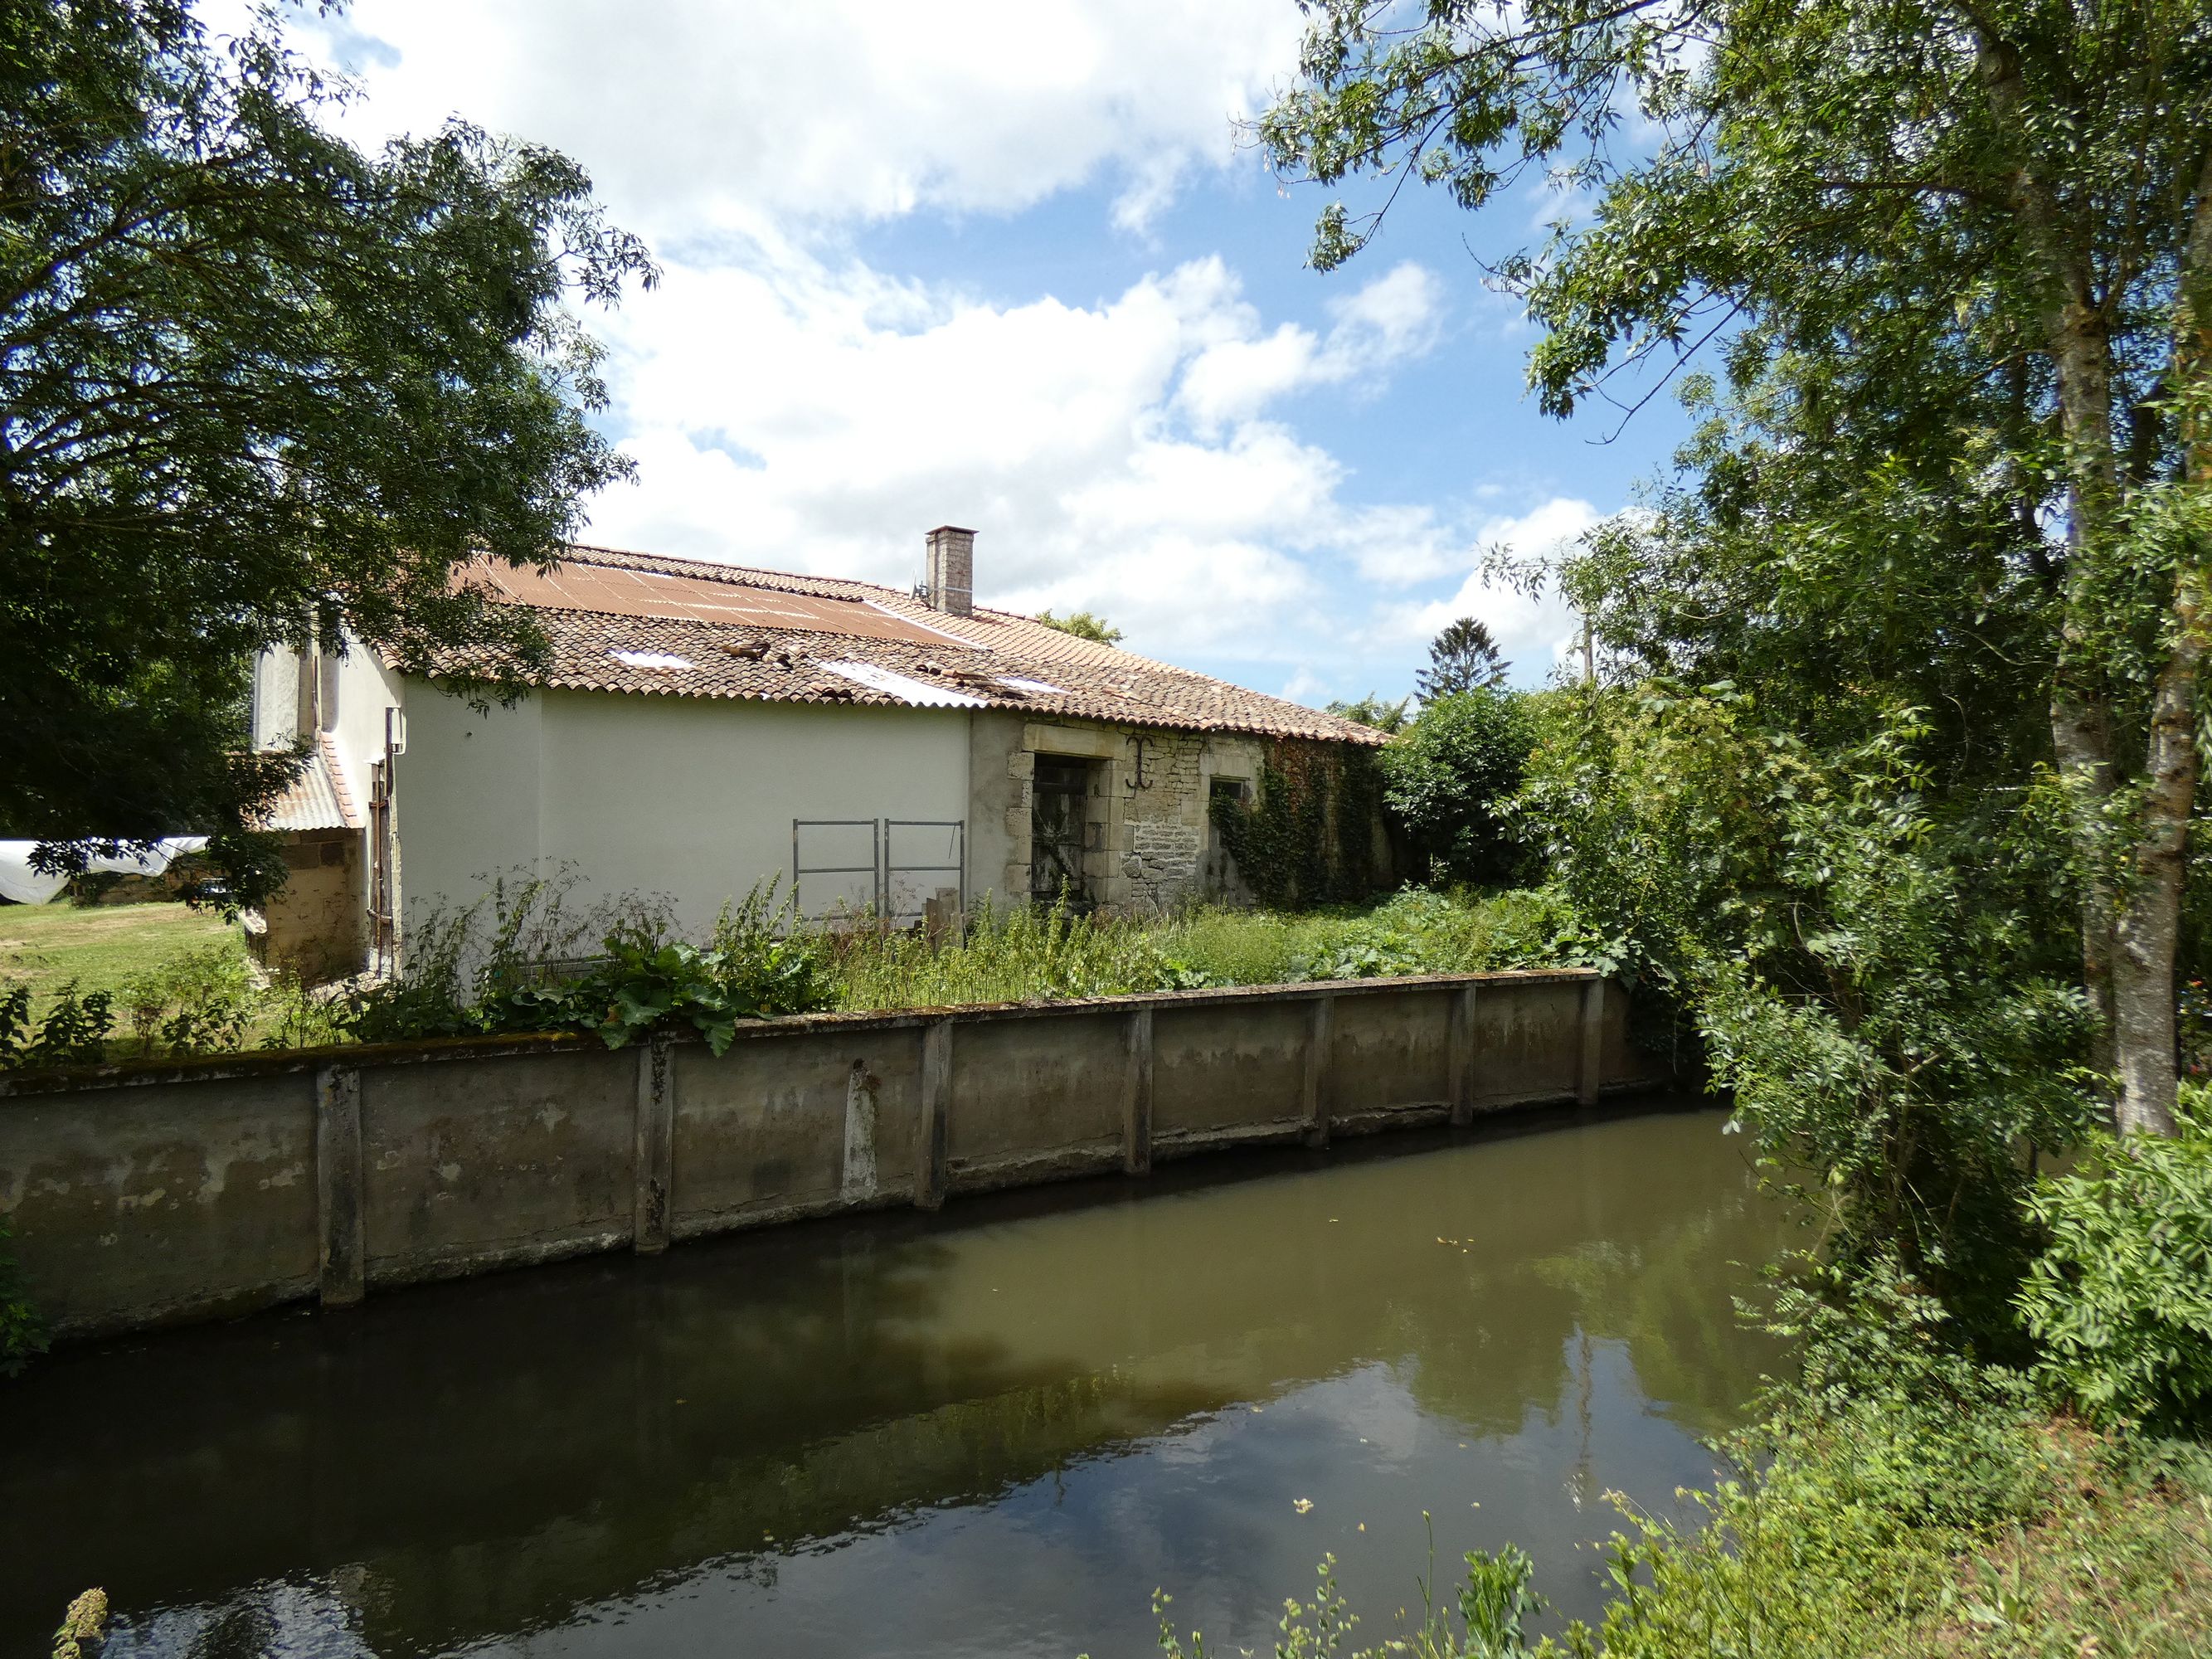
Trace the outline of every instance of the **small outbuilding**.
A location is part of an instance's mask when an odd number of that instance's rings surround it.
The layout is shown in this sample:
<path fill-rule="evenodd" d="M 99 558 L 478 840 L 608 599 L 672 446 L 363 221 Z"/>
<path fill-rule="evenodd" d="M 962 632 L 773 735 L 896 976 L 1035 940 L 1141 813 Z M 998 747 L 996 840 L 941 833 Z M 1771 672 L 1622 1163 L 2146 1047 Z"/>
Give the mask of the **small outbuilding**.
<path fill-rule="evenodd" d="M 410 921 L 471 901 L 502 872 L 569 869 L 592 893 L 659 895 L 687 930 L 704 931 L 726 902 L 772 881 L 808 920 L 869 915 L 901 926 L 976 904 L 1052 901 L 1130 915 L 1249 893 L 1220 834 L 1218 800 L 1254 805 L 1270 777 L 1314 776 L 1385 740 L 1370 728 L 972 603 L 974 533 L 947 526 L 927 535 L 927 580 L 912 594 L 878 586 L 578 546 L 545 572 L 488 562 L 466 573 L 503 603 L 530 607 L 551 645 L 550 662 L 520 702 L 485 710 L 401 674 L 375 649 L 265 653 L 256 667 L 254 738 L 265 749 L 310 741 L 307 768 L 272 821 L 290 834 L 293 881 L 266 915 L 269 957 L 314 976 L 397 963 Z M 1334 859 L 1387 877 L 1388 846 L 1370 804 L 1331 805 L 1302 817 Z"/>

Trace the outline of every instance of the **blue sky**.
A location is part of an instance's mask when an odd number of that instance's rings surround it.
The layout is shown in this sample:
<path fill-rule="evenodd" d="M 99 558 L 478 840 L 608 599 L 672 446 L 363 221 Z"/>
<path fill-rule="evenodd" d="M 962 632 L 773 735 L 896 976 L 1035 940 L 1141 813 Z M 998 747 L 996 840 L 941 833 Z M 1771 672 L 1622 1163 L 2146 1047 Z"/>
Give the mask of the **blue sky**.
<path fill-rule="evenodd" d="M 923 531 L 946 520 L 976 528 L 978 598 L 1016 609 L 1089 607 L 1126 629 L 1130 647 L 1305 702 L 1407 690 L 1435 629 L 1462 611 L 1488 619 L 1526 684 L 1541 683 L 1573 624 L 1555 605 L 1483 587 L 1478 565 L 1493 542 L 1539 554 L 1626 503 L 1680 439 L 1683 417 L 1662 398 L 1626 426 L 1603 407 L 1566 424 L 1540 418 L 1522 389 L 1531 331 L 1474 263 L 1534 240 L 1559 204 L 1529 193 L 1471 217 L 1437 194 L 1407 193 L 1372 246 L 1334 274 L 1304 268 L 1319 191 L 1282 187 L 1232 132 L 1291 71 L 1300 19 L 1292 0 L 950 0 L 926 8 L 840 0 L 626 4 L 615 0 L 360 0 L 338 24 L 297 16 L 301 44 L 356 75 L 365 95 L 347 119 L 364 141 L 455 114 L 564 150 L 589 167 L 611 216 L 652 243 L 667 279 L 593 324 L 611 346 L 610 432 L 639 460 L 640 480 L 592 503 L 592 537 L 613 544 L 906 584 L 919 575 Z"/>

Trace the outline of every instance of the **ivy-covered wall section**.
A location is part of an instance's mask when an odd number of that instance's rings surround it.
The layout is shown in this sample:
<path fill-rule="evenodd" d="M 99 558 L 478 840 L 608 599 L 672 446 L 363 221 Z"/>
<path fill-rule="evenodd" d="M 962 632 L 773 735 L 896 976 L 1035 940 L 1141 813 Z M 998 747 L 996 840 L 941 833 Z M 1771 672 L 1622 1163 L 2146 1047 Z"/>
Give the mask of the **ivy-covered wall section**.
<path fill-rule="evenodd" d="M 1224 795 L 1212 800 L 1212 820 L 1246 886 L 1261 903 L 1271 908 L 1291 909 L 1362 900 L 1389 887 L 1394 881 L 1393 854 L 1382 814 L 1382 779 L 1376 750 L 1339 744 L 1286 740 L 1271 744 L 1265 753 L 1256 799 L 1246 805 Z"/>

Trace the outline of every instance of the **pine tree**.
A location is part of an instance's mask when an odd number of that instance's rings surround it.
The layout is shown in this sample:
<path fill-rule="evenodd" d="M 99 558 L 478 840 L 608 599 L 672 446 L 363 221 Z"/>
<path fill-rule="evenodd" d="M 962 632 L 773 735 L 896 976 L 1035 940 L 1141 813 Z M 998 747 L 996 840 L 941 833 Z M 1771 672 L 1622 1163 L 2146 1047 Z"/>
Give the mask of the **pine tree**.
<path fill-rule="evenodd" d="M 1476 618 L 1463 617 L 1453 622 L 1436 637 L 1431 647 L 1431 665 L 1416 675 L 1416 687 L 1422 702 L 1431 702 L 1441 697 L 1475 690 L 1496 689 L 1505 684 L 1510 666 L 1485 623 Z"/>

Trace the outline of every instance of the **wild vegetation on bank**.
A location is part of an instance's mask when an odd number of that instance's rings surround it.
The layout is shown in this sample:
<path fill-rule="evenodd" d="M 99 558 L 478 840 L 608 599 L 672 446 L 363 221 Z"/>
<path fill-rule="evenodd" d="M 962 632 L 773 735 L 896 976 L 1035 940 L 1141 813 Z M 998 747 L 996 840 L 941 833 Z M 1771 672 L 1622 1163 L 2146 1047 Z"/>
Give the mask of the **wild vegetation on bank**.
<path fill-rule="evenodd" d="M 1092 991 L 1310 970 L 1347 949 L 1425 966 L 1509 960 L 1522 942 L 1620 968 L 1683 1010 L 1741 1127 L 1813 1222 L 1778 1317 L 1800 1337 L 1802 1372 L 1771 1394 L 1704 1528 L 1628 1527 L 1611 1612 L 1566 1648 L 1620 1656 L 2196 1654 L 2207 1646 L 2205 1437 L 2212 1432 L 2212 1119 L 2197 1091 L 2212 923 L 2200 788 L 2212 605 L 2212 38 L 2202 0 L 1599 3 L 1314 0 L 1300 72 L 1255 131 L 1285 173 L 1334 186 L 1367 171 L 1524 213 L 1531 184 L 1572 192 L 1554 238 L 1492 267 L 1542 331 L 1529 368 L 1543 410 L 1638 403 L 1674 372 L 1695 427 L 1672 473 L 1556 573 L 1585 629 L 1585 683 L 1534 701 L 1441 684 L 1399 744 L 1384 795 L 1437 878 L 1498 881 L 1498 859 L 1533 859 L 1542 895 L 1460 905 L 1408 896 L 1369 916 L 1137 926 L 994 916 L 946 945 L 793 934 L 750 913 L 693 942 L 628 916 L 570 951 L 421 949 L 405 980 L 317 1010 L 341 1034 L 585 1029 L 617 1043 L 666 1022 L 721 1037 L 737 1019 L 786 1009 Z M 228 775 L 227 724 L 246 648 L 348 620 L 431 645 L 482 637 L 482 618 L 452 614 L 444 574 L 483 533 L 486 489 L 511 498 L 492 547 L 528 561 L 574 520 L 580 489 L 620 470 L 558 391 L 596 392 L 589 354 L 561 323 L 545 234 L 574 228 L 605 296 L 644 262 L 589 211 L 573 168 L 460 131 L 383 163 L 404 191 L 289 116 L 296 74 L 264 48 L 245 64 L 276 105 L 278 207 L 298 176 L 365 178 L 361 201 L 432 201 L 447 174 L 477 185 L 498 234 L 452 246 L 525 249 L 520 272 L 433 259 L 410 222 L 335 226 L 409 281 L 354 285 L 331 311 L 315 282 L 132 281 L 137 246 L 94 237 L 97 268 L 55 262 L 39 304 L 95 275 L 159 300 L 179 350 L 238 343 L 225 308 L 238 294 L 305 295 L 346 343 L 416 337 L 410 297 L 499 301 L 430 382 L 520 389 L 491 422 L 389 416 L 392 515 L 328 526 L 345 486 L 275 496 L 241 544 L 232 462 L 277 444 L 312 464 L 354 459 L 362 406 L 289 374 L 240 384 L 220 421 L 187 425 L 190 497 L 154 525 L 140 511 L 143 419 L 115 424 L 120 460 L 63 445 L 25 510 L 15 690 L 22 778 L 88 822 L 142 775 L 171 781 L 143 819 L 214 800 L 237 823 L 276 780 Z M 27 132 L 26 154 L 87 174 L 24 246 L 76 246 L 70 213 L 192 175 L 170 155 L 61 118 Z M 1528 1565 L 1513 1554 L 1470 1561 L 1467 1593 L 1397 1650 L 1501 1659 L 1527 1650 Z M 0 1004 L 16 1060 L 88 1058 L 122 1038 L 113 994 Z M 21 353 L 33 402 L 66 430 L 85 362 L 126 356 L 142 327 Z M 167 6 L 167 41 L 106 61 L 101 108 L 159 102 L 187 32 Z M 1281 1654 L 1343 1652 L 1346 1613 L 1329 1590 L 1285 1613 Z M 234 552 L 208 605 L 145 609 L 194 584 L 133 580 L 155 543 L 185 572 Z M 463 433 L 511 461 L 515 416 L 535 410 L 539 466 L 458 465 L 424 434 Z M 1313 249 L 1323 270 L 1358 255 L 1376 222 L 1333 202 Z M 109 765 L 87 769 L 52 732 L 108 738 Z M 1452 789 L 1510 751 L 1527 758 L 1470 799 Z M 181 730 L 197 769 L 143 766 Z M 502 897 L 483 920 L 496 941 L 520 914 Z M 142 1041 L 170 1042 L 167 1002 Z"/>
<path fill-rule="evenodd" d="M 1895 1285 L 1870 1293 L 1847 1325 L 1829 1315 L 1806 1341 L 1804 1376 L 1764 1401 L 1759 1423 L 1726 1444 L 1743 1474 L 1695 1498 L 1704 1519 L 1682 1526 L 1626 1510 L 1604 1556 L 1613 1595 L 1601 1622 L 1539 1636 L 1543 1610 L 1528 1558 L 1516 1550 L 1470 1557 L 1460 1583 L 1433 1587 L 1418 1622 L 1383 1624 L 1343 1603 L 1324 1560 L 1313 1598 L 1286 1603 L 1275 1650 L 1279 1659 L 1410 1654 L 1424 1659 L 1891 1659 L 2193 1658 L 2212 1646 L 2212 1460 L 2200 1444 L 2101 1430 L 2058 1414 L 2020 1373 L 1960 1357 L 1927 1328 L 1925 1298 Z M 1174 1659 L 1199 1659 L 1211 1650 L 1201 1633 L 1176 1630 L 1171 1601 L 1162 1607 L 1161 1650 Z"/>
<path fill-rule="evenodd" d="M 1156 919 L 1115 919 L 1048 908 L 982 907 L 955 938 L 866 927 L 802 927 L 764 891 L 732 908 L 706 939 L 685 939 L 647 900 L 580 906 L 563 879 L 502 881 L 478 903 L 422 927 L 401 977 L 312 995 L 290 981 L 258 975 L 235 945 L 217 942 L 125 973 L 79 982 L 49 967 L 36 995 L 28 980 L 0 988 L 0 1065 L 33 1066 L 525 1030 L 589 1031 L 617 1048 L 655 1029 L 695 1030 L 721 1044 L 737 1020 L 812 1012 L 864 1012 L 1552 964 L 1573 957 L 1578 945 L 1569 909 L 1542 890 L 1406 890 L 1373 904 L 1293 914 L 1203 907 Z"/>

